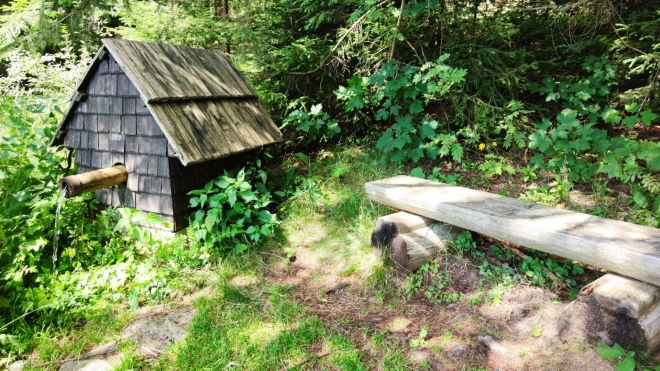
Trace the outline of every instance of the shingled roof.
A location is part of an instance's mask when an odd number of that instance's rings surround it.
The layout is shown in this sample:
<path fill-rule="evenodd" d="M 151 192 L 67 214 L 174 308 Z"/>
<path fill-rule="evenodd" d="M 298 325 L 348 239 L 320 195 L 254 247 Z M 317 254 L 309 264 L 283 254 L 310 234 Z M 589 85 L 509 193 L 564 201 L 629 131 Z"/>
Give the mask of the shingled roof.
<path fill-rule="evenodd" d="M 281 133 L 259 101 L 256 93 L 221 51 L 215 50 L 194 49 L 189 47 L 111 39 L 103 39 L 103 45 L 92 62 L 71 97 L 71 105 L 50 145 L 61 145 L 77 104 L 85 96 L 86 90 L 93 73 L 107 53 L 111 54 L 138 91 L 147 108 L 184 165 L 200 163 L 246 151 L 265 145 L 282 141 Z"/>

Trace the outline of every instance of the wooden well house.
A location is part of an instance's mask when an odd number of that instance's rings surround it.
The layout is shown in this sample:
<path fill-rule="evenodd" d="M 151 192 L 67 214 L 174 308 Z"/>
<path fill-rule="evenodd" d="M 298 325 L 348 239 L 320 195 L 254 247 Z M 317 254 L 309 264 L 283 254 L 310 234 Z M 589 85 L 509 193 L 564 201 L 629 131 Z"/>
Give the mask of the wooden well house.
<path fill-rule="evenodd" d="M 131 207 L 161 215 L 171 223 L 171 231 L 180 230 L 187 225 L 189 191 L 203 187 L 208 181 L 222 174 L 223 170 L 241 165 L 249 151 L 283 140 L 277 127 L 259 102 L 255 91 L 221 51 L 111 39 L 106 39 L 70 98 L 71 104 L 51 143 L 51 147 L 61 145 L 74 150 L 79 174 L 120 164 L 124 165 L 128 174 L 127 185 L 96 190 L 96 196 L 103 206 Z"/>

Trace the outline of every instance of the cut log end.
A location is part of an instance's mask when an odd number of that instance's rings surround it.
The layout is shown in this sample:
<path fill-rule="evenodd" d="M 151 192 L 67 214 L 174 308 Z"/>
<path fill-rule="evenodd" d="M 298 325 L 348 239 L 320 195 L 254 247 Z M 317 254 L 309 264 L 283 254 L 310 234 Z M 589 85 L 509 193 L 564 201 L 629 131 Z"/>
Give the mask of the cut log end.
<path fill-rule="evenodd" d="M 431 261 L 441 252 L 445 250 L 448 242 L 454 240 L 460 231 L 457 227 L 445 224 L 435 224 L 429 219 L 403 212 L 377 218 L 376 227 L 372 233 L 371 239 L 373 252 L 378 257 L 392 260 L 396 266 L 406 271 L 415 271 L 427 262 Z"/>
<path fill-rule="evenodd" d="M 600 278 L 582 290 L 578 298 L 567 306 L 560 316 L 558 324 L 560 336 L 564 338 L 573 336 L 587 339 L 595 343 L 602 341 L 610 345 L 617 343 L 623 347 L 636 349 L 648 352 L 654 352 L 660 348 L 660 303 L 657 299 L 659 288 L 630 278 L 609 274 Z"/>

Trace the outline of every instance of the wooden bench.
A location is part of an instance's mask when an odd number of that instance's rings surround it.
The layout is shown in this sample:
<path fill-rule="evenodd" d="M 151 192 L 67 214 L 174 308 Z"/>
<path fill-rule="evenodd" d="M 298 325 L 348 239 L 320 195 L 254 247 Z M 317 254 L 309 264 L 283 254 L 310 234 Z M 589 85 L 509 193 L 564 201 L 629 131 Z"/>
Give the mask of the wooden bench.
<path fill-rule="evenodd" d="M 399 176 L 391 178 L 365 183 L 367 196 L 374 202 L 426 218 L 502 240 L 605 269 L 621 276 L 607 275 L 585 287 L 576 301 L 570 305 L 560 319 L 560 333 L 566 336 L 575 335 L 636 348 L 652 352 L 660 347 L 660 230 L 624 222 L 542 205 L 489 193 L 407 176 Z M 391 215 L 380 219 L 372 239 L 389 242 L 397 236 L 391 225 L 384 229 L 384 222 L 404 224 Z M 427 237 L 423 244 L 431 246 Z M 392 238 L 382 240 L 388 233 Z M 425 228 L 431 224 L 426 221 Z"/>

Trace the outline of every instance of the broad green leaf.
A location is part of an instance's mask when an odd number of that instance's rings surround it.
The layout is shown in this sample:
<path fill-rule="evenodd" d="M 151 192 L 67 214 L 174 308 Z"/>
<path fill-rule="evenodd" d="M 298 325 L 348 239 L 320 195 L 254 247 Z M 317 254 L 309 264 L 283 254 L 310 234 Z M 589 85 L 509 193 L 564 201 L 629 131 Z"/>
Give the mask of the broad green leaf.
<path fill-rule="evenodd" d="M 650 110 L 645 110 L 645 111 L 641 113 L 641 123 L 646 126 L 648 126 L 659 117 L 658 116 Z"/>
<path fill-rule="evenodd" d="M 648 200 L 644 193 L 642 188 L 640 187 L 635 187 L 632 192 L 632 197 L 635 204 L 641 207 L 646 207 L 648 203 Z"/>
<path fill-rule="evenodd" d="M 399 149 L 403 149 L 403 148 L 410 140 L 410 136 L 406 134 L 402 135 L 399 135 L 394 141 L 394 146 Z"/>
<path fill-rule="evenodd" d="M 620 120 L 620 116 L 618 116 L 618 111 L 612 108 L 612 107 L 606 106 L 601 113 L 601 116 L 605 123 L 613 123 L 616 119 L 614 118 L 619 117 L 619 121 Z"/>
<path fill-rule="evenodd" d="M 227 188 L 230 184 L 230 182 L 228 181 L 226 176 L 222 176 L 220 177 L 214 181 L 215 185 L 220 188 L 223 189 Z"/>
<path fill-rule="evenodd" d="M 352 97 L 347 104 L 347 110 L 360 109 L 364 107 L 364 105 L 363 100 L 357 97 Z"/>
<path fill-rule="evenodd" d="M 557 115 L 557 121 L 559 126 L 563 127 L 567 129 L 577 127 L 580 123 L 579 119 L 577 119 L 577 112 L 573 110 L 569 109 L 564 109 L 561 114 Z"/>
<path fill-rule="evenodd" d="M 639 109 L 639 107 L 638 103 L 634 102 L 634 103 L 624 105 L 626 111 L 631 112 L 629 113 L 634 113 L 636 114 Z"/>
<path fill-rule="evenodd" d="M 246 201 L 256 201 L 257 199 L 256 195 L 251 191 L 250 190 L 246 190 L 239 193 L 240 196 Z"/>
<path fill-rule="evenodd" d="M 227 193 L 229 205 L 233 208 L 235 204 L 237 199 L 236 190 L 232 189 L 230 189 Z"/>
<path fill-rule="evenodd" d="M 550 139 L 546 137 L 544 131 L 538 130 L 530 135 L 528 138 L 530 140 L 529 144 L 529 148 L 534 149 L 539 149 L 539 151 L 544 152 L 549 148 L 552 143 Z"/>
<path fill-rule="evenodd" d="M 376 120 L 382 121 L 386 120 L 389 116 L 389 111 L 383 108 L 380 108 L 377 112 L 376 116 Z"/>
<path fill-rule="evenodd" d="M 615 343 L 612 347 L 607 346 L 604 342 L 601 342 L 595 349 L 597 353 L 607 359 L 612 359 L 616 358 L 621 357 L 625 354 L 625 350 L 619 345 Z"/>
<path fill-rule="evenodd" d="M 431 138 L 435 136 L 435 127 L 437 127 L 437 121 L 424 121 L 420 127 L 420 136 L 423 138 Z"/>
<path fill-rule="evenodd" d="M 627 126 L 627 127 L 632 129 L 636 123 L 637 124 L 639 122 L 639 118 L 636 116 L 627 116 L 622 120 L 622 124 Z"/>
<path fill-rule="evenodd" d="M 409 110 L 410 114 L 414 114 L 419 113 L 423 111 L 423 107 L 421 101 L 417 100 L 416 100 L 409 106 Z"/>
<path fill-rule="evenodd" d="M 657 214 L 660 214 L 660 196 L 657 196 L 655 199 L 652 207 L 652 211 Z"/>
<path fill-rule="evenodd" d="M 271 223 L 275 221 L 277 219 L 276 218 L 275 214 L 273 214 L 267 211 L 261 210 L 258 214 L 259 219 L 265 223 Z"/>
<path fill-rule="evenodd" d="M 217 216 L 218 215 L 209 213 L 209 214 L 205 219 L 205 223 L 206 229 L 210 232 L 212 232 L 214 229 L 215 225 L 217 221 Z"/>
<path fill-rule="evenodd" d="M 617 368 L 617 371 L 634 371 L 636 364 L 635 360 L 632 356 L 628 356 L 622 360 L 619 364 Z"/>
<path fill-rule="evenodd" d="M 613 178 L 621 175 L 621 166 L 619 163 L 618 157 L 614 155 L 608 155 L 603 159 L 603 163 L 597 171 L 600 172 L 607 173 L 610 178 Z"/>
<path fill-rule="evenodd" d="M 139 291 L 136 287 L 130 292 L 129 297 L 129 304 L 131 309 L 134 310 L 138 308 L 139 304 Z"/>
<path fill-rule="evenodd" d="M 292 155 L 298 158 L 302 161 L 308 164 L 310 163 L 310 161 L 308 157 L 303 153 L 302 153 L 299 152 Z"/>
<path fill-rule="evenodd" d="M 164 219 L 162 216 L 154 213 L 148 213 L 146 219 L 146 223 L 150 224 L 154 224 L 161 223 Z"/>
<path fill-rule="evenodd" d="M 421 167 L 417 167 L 412 170 L 410 174 L 411 176 L 423 179 L 425 179 L 425 175 L 423 170 Z"/>
<path fill-rule="evenodd" d="M 234 246 L 233 251 L 235 254 L 239 254 L 248 249 L 249 247 L 248 245 L 241 243 L 239 243 Z"/>
<path fill-rule="evenodd" d="M 318 104 L 313 106 L 310 108 L 310 114 L 315 115 L 319 114 L 322 110 L 322 104 Z"/>

